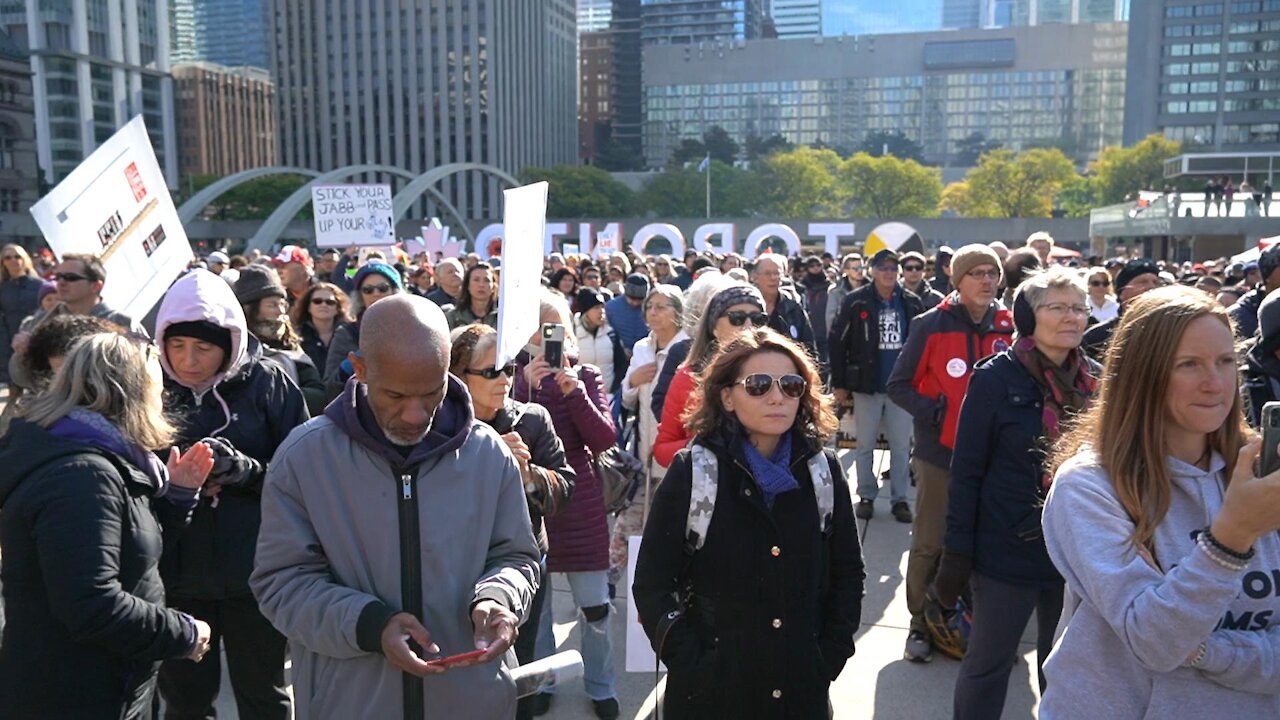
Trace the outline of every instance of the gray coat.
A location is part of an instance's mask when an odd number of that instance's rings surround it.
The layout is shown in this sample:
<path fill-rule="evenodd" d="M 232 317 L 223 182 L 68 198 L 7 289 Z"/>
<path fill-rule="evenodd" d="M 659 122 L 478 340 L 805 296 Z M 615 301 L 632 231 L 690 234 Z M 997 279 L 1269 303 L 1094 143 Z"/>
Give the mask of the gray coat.
<path fill-rule="evenodd" d="M 516 665 L 513 651 L 501 662 L 452 670 L 420 680 L 408 679 L 381 655 L 378 637 L 391 613 L 407 610 L 420 618 L 445 656 L 474 649 L 469 607 L 479 599 L 497 599 L 524 621 L 539 580 L 539 552 L 532 533 L 518 466 L 495 431 L 474 419 L 462 382 L 450 376 L 448 392 L 427 438 L 404 457 L 388 447 L 371 419 L 365 386 L 353 379 L 324 415 L 293 430 L 270 463 L 262 498 L 262 522 L 251 586 L 265 616 L 291 641 L 294 691 L 298 718 L 370 719 L 407 718 L 404 685 L 421 683 L 427 718 L 508 718 L 514 715 L 516 697 L 508 667 Z M 402 585 L 405 556 L 420 561 L 420 592 Z M 405 517 L 404 477 L 408 475 L 415 512 Z M 405 596 L 420 596 L 422 607 L 405 607 Z M 404 523 L 418 532 L 402 533 Z"/>

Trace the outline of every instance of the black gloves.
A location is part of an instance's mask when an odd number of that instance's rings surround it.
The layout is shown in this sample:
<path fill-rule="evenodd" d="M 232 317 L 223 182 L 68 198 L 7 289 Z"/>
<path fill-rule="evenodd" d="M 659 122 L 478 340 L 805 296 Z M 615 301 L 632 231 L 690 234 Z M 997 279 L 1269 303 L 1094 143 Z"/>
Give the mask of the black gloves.
<path fill-rule="evenodd" d="M 261 463 L 237 450 L 233 445 L 224 439 L 215 437 L 207 437 L 200 441 L 208 446 L 214 453 L 214 465 L 205 482 L 222 486 L 241 486 L 249 483 L 262 469 Z"/>
<path fill-rule="evenodd" d="M 934 594 L 944 609 L 954 609 L 960 596 L 967 587 L 973 565 L 971 556 L 945 551 L 933 583 Z"/>

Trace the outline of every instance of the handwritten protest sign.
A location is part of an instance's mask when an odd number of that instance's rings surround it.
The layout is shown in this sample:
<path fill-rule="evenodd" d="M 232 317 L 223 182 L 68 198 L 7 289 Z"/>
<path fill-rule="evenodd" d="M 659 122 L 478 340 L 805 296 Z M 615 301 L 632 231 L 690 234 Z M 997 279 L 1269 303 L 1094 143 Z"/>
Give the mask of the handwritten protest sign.
<path fill-rule="evenodd" d="M 68 252 L 95 254 L 102 260 L 107 277 L 101 294 L 105 304 L 138 320 L 145 316 L 194 257 L 155 156 L 143 119 L 140 114 L 108 139 L 30 210 L 51 249 L 60 257 Z"/>
<path fill-rule="evenodd" d="M 318 247 L 348 247 L 352 245 L 385 246 L 396 242 L 391 190 L 388 184 L 368 184 L 364 185 L 312 185 L 312 201 L 316 239 Z"/>

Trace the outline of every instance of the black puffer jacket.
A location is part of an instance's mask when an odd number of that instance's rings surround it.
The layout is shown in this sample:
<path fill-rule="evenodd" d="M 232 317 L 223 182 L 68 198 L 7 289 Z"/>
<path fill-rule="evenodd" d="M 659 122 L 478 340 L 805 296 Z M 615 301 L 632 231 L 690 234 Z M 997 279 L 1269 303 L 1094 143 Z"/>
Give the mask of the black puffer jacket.
<path fill-rule="evenodd" d="M 543 554 L 549 550 L 543 519 L 566 507 L 571 499 L 577 474 L 567 460 L 563 443 L 555 432 L 553 421 L 547 409 L 535 403 L 522 403 L 509 399 L 492 420 L 486 422 L 502 436 L 514 430 L 528 447 L 531 455 L 530 465 L 540 469 L 540 480 L 531 491 L 529 487 L 525 488 L 533 533 Z"/>
<path fill-rule="evenodd" d="M 1257 341 L 1248 345 L 1244 353 L 1242 368 L 1242 393 L 1246 418 L 1250 426 L 1256 428 L 1260 427 L 1263 406 L 1268 402 L 1280 400 L 1280 360 L 1274 352 L 1266 353 Z"/>
<path fill-rule="evenodd" d="M 795 292 L 785 287 L 779 289 L 779 296 L 773 312 L 768 315 L 768 326 L 786 337 L 795 341 L 803 346 L 816 361 L 818 357 L 815 335 L 809 316 Z"/>
<path fill-rule="evenodd" d="M 813 453 L 799 436 L 794 436 L 792 470 L 800 488 L 777 496 L 769 509 L 746 466 L 740 440 L 695 439 L 713 450 L 720 462 L 716 508 L 703 546 L 690 561 L 684 546 L 693 472 L 688 449 L 679 451 L 653 499 L 639 554 L 633 593 L 642 625 L 669 670 L 663 716 L 672 718 L 827 718 L 829 688 L 854 652 L 853 638 L 859 626 L 865 574 L 847 481 L 832 453 L 826 452 L 836 490 L 832 529 L 825 541 L 820 531 L 815 493 L 806 462 Z M 663 620 L 676 608 L 675 595 L 683 577 L 691 578 L 695 610 L 674 624 Z"/>
<path fill-rule="evenodd" d="M 139 717 L 149 713 L 155 667 L 159 660 L 184 656 L 195 641 L 194 628 L 178 612 L 165 608 L 165 595 L 158 570 L 162 549 L 161 519 L 167 534 L 178 530 L 186 514 L 163 500 L 151 500 L 156 487 L 146 475 L 119 456 L 53 435 L 33 424 L 18 419 L 0 443 L 0 542 L 5 554 L 0 570 L 7 620 L 0 649 L 0 716 L 11 719 L 110 719 Z"/>
<path fill-rule="evenodd" d="M 262 470 L 244 485 L 223 488 L 216 501 L 203 497 L 173 552 L 167 555 L 162 566 L 167 590 L 176 595 L 212 599 L 249 595 L 248 578 L 252 568 L 260 519 L 261 486 L 270 459 L 291 430 L 309 418 L 302 393 L 279 364 L 262 359 L 259 341 L 249 336 L 246 362 L 232 375 L 198 398 L 191 390 L 166 377 L 165 410 L 177 420 L 179 434 L 175 442 L 184 449 L 206 437 L 217 436 L 230 442 L 236 449 L 261 463 Z"/>

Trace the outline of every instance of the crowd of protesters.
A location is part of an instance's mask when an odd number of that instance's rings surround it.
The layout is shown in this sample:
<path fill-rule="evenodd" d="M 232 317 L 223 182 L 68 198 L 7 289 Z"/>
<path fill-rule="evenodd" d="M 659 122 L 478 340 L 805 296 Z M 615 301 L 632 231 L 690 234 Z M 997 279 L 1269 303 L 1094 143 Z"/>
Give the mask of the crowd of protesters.
<path fill-rule="evenodd" d="M 586 695 L 597 718 L 619 718 L 616 604 L 628 596 L 668 676 L 661 701 L 667 717 L 828 718 L 830 687 L 854 652 L 867 570 L 858 531 L 881 510 L 912 529 L 904 587 L 911 618 L 902 656 L 920 664 L 942 654 L 961 661 L 953 705 L 956 718 L 999 718 L 1022 634 L 1035 613 L 1040 717 L 1181 717 L 1280 713 L 1280 642 L 1270 620 L 1280 607 L 1280 474 L 1255 475 L 1263 405 L 1280 399 L 1280 246 L 1263 248 L 1255 260 L 1172 263 L 1127 252 L 1081 258 L 1039 232 L 1012 249 L 1000 241 L 923 252 L 886 249 L 830 254 L 547 255 L 537 302 L 539 328 L 509 362 L 498 367 L 501 260 L 287 246 L 265 257 L 209 252 L 173 283 L 146 325 L 102 301 L 107 272 L 96 256 L 34 257 L 18 244 L 0 250 L 1 379 L 9 388 L 0 443 L 0 714 L 9 717 L 212 718 L 224 667 L 241 718 L 534 717 L 548 714 L 574 684 L 517 700 L 510 670 L 557 652 L 549 587 L 559 575 L 572 597 Z M 847 474 L 832 446 L 840 416 L 852 417 L 858 442 Z M 875 449 L 887 449 L 888 471 L 877 474 Z"/>

